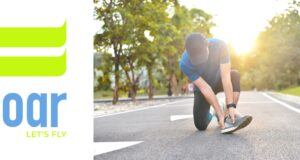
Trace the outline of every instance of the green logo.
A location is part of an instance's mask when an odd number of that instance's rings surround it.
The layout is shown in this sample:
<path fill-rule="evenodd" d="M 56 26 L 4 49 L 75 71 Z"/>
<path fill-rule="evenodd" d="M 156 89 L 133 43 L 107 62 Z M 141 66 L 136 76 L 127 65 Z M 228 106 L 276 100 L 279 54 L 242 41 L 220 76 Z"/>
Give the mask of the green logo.
<path fill-rule="evenodd" d="M 64 74 L 66 70 L 66 49 L 61 56 L 0 56 L 0 76 L 60 76 Z M 61 27 L 55 28 L 46 27 L 36 28 L 27 27 L 21 28 L 18 27 L 0 28 L 0 47 L 32 47 L 38 48 L 43 47 L 61 47 L 65 44 L 66 40 L 66 27 L 67 23 L 65 22 Z"/>

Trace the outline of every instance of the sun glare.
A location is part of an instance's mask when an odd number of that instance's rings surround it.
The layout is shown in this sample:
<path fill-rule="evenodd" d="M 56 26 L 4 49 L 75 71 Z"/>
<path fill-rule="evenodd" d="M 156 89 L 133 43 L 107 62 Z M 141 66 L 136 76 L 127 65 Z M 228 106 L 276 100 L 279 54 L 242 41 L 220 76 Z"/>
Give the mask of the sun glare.
<path fill-rule="evenodd" d="M 277 14 L 285 10 L 288 6 L 288 0 L 236 0 L 223 1 L 217 0 L 204 0 L 200 1 L 196 0 L 182 0 L 181 2 L 189 8 L 200 8 L 213 15 L 213 19 L 216 24 L 211 30 L 214 36 L 225 41 L 233 46 L 237 54 L 245 54 L 250 52 L 255 42 L 256 38 L 259 34 L 268 24 L 268 20 Z"/>
<path fill-rule="evenodd" d="M 243 34 L 237 34 L 237 31 L 235 30 L 228 30 L 228 37 L 224 37 L 226 42 L 231 44 L 235 51 L 235 54 L 239 55 L 244 54 L 246 54 L 250 52 L 252 48 L 256 38 L 258 36 L 258 32 L 254 29 L 249 29 L 243 28 L 249 32 L 245 32 L 241 31 L 239 32 Z M 259 30 L 258 28 L 257 30 Z"/>
<path fill-rule="evenodd" d="M 212 33 L 217 36 L 215 37 L 217 38 L 225 41 L 226 43 L 231 45 L 235 51 L 235 54 L 239 55 L 242 54 L 247 54 L 252 48 L 256 38 L 258 34 L 257 30 L 259 30 L 260 29 L 256 29 L 251 26 L 253 28 L 248 28 L 244 27 L 241 29 L 240 30 L 236 28 L 228 26 L 230 27 L 226 28 L 220 29 L 218 27 L 213 29 L 212 28 Z M 223 31 L 226 30 L 226 32 Z"/>
<path fill-rule="evenodd" d="M 251 51 L 252 47 L 252 42 L 240 41 L 236 41 L 238 42 L 231 42 L 232 45 L 235 51 L 235 54 L 239 55 L 244 54 L 250 53 L 248 52 Z"/>

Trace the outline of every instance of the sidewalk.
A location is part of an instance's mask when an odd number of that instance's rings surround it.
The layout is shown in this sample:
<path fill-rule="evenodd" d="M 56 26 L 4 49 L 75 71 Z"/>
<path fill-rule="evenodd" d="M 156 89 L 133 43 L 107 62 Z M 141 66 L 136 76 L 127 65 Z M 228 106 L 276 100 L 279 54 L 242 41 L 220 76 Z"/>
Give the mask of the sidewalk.
<path fill-rule="evenodd" d="M 101 100 L 103 99 L 94 100 L 94 117 L 97 117 L 116 113 L 123 112 L 130 110 L 133 110 L 143 108 L 153 107 L 158 105 L 162 105 L 180 100 L 188 99 L 192 99 L 194 97 L 191 95 L 189 96 L 171 96 L 173 97 L 165 96 L 155 96 L 153 100 L 149 100 L 148 97 L 137 97 L 137 101 L 136 102 L 132 102 L 130 98 L 124 98 L 120 99 L 116 105 L 112 105 L 112 101 L 111 99 L 107 99 Z"/>
<path fill-rule="evenodd" d="M 188 95 L 184 95 L 176 96 L 160 95 L 154 96 L 153 100 L 171 99 L 179 99 L 192 98 L 195 96 L 192 94 Z M 94 103 L 108 103 L 112 102 L 112 98 L 107 98 L 103 99 L 94 99 Z M 135 98 L 137 99 L 135 100 L 140 101 L 149 101 L 149 100 L 148 96 L 140 96 Z M 119 102 L 127 102 L 132 101 L 131 98 L 119 98 Z"/>

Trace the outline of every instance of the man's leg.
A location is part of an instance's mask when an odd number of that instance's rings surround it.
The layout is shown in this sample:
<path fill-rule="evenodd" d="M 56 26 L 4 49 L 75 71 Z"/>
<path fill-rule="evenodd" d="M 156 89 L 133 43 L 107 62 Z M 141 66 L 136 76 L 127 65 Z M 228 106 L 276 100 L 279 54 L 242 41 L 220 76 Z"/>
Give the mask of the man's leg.
<path fill-rule="evenodd" d="M 234 103 L 237 105 L 239 99 L 240 93 L 240 75 L 238 71 L 236 70 L 231 70 L 231 78 L 233 90 L 233 95 Z"/>
<path fill-rule="evenodd" d="M 231 79 L 233 90 L 233 99 L 235 104 L 237 105 L 239 99 L 240 93 L 240 75 L 238 71 L 236 70 L 231 70 Z M 221 79 L 220 79 L 216 87 L 213 88 L 213 89 L 216 95 L 219 92 L 224 91 Z"/>
<path fill-rule="evenodd" d="M 246 115 L 242 116 L 237 110 L 235 110 L 236 112 L 235 123 L 231 123 L 231 120 L 226 119 L 225 122 L 225 128 L 221 130 L 221 133 L 231 133 L 243 128 L 250 124 L 250 123 L 252 120 L 252 116 L 248 115 Z M 240 75 L 238 71 L 236 70 L 231 70 L 231 79 L 233 90 L 233 95 L 234 103 L 237 105 L 239 99 L 240 93 Z M 220 80 L 216 87 L 213 88 L 214 92 L 216 93 L 222 91 L 223 91 L 222 81 Z M 227 123 L 227 128 L 226 126 Z M 227 112 L 226 114 L 228 114 Z"/>
<path fill-rule="evenodd" d="M 195 125 L 198 130 L 205 130 L 210 122 L 212 118 L 212 116 L 210 113 L 210 106 L 201 92 L 195 85 L 194 87 L 194 109 L 193 107 L 194 123 Z M 238 71 L 236 70 L 231 70 L 231 79 L 233 88 L 234 96 L 234 103 L 237 105 L 239 99 L 240 91 L 240 75 Z M 213 89 L 216 94 L 221 91 L 223 91 L 222 81 L 220 80 L 219 84 Z"/>
<path fill-rule="evenodd" d="M 201 92 L 197 87 L 195 87 L 194 94 L 194 105 L 193 109 L 194 123 L 197 129 L 200 130 L 205 130 L 210 122 L 212 118 L 212 116 L 210 113 L 210 106 Z"/>

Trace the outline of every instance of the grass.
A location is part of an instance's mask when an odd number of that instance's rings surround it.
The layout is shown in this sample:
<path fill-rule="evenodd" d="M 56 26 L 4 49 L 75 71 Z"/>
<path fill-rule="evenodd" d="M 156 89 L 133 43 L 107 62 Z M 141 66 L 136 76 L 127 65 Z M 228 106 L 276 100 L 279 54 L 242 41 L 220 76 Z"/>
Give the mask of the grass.
<path fill-rule="evenodd" d="M 99 99 L 108 98 L 112 98 L 114 93 L 112 92 L 114 91 L 97 91 L 95 92 L 94 93 L 94 99 Z M 120 90 L 119 95 L 120 98 L 128 96 L 125 94 L 127 93 L 125 93 L 121 91 Z"/>
<path fill-rule="evenodd" d="M 113 92 L 109 91 L 98 91 L 94 92 L 94 99 L 108 98 L 108 97 L 112 96 Z"/>
<path fill-rule="evenodd" d="M 285 89 L 280 91 L 282 93 L 293 95 L 298 96 L 300 96 L 300 86 L 297 87 Z"/>

